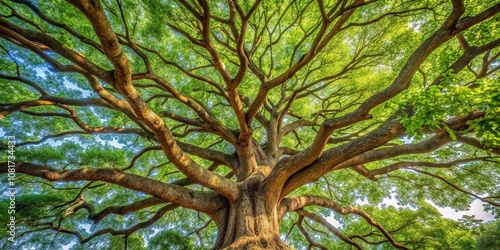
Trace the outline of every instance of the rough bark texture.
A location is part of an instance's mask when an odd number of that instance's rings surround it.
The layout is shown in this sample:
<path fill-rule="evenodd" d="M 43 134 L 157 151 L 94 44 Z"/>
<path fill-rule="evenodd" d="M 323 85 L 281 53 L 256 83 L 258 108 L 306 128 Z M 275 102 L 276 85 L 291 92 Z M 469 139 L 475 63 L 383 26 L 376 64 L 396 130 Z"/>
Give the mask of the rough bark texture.
<path fill-rule="evenodd" d="M 259 184 L 256 179 L 256 182 L 247 184 L 240 187 L 240 196 L 237 203 L 231 204 L 225 209 L 217 223 L 219 231 L 217 241 L 213 249 L 228 249 L 232 250 L 241 249 L 290 249 L 290 247 L 282 241 L 279 232 L 279 220 L 277 213 L 269 214 L 262 194 L 259 193 Z"/>

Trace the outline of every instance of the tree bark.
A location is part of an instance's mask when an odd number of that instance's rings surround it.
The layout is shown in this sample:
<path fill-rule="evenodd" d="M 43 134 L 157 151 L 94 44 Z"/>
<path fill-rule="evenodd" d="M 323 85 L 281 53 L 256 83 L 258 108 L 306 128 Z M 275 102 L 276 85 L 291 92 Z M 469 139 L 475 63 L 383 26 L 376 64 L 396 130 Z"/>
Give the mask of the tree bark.
<path fill-rule="evenodd" d="M 259 189 L 262 182 L 257 178 L 251 182 L 246 182 L 241 186 L 237 203 L 228 204 L 215 219 L 218 229 L 218 236 L 213 249 L 226 249 L 230 250 L 243 249 L 292 249 L 280 238 L 279 231 L 280 219 L 278 215 L 276 207 L 269 209 L 261 189 Z M 275 211 L 270 214 L 265 211 Z"/>

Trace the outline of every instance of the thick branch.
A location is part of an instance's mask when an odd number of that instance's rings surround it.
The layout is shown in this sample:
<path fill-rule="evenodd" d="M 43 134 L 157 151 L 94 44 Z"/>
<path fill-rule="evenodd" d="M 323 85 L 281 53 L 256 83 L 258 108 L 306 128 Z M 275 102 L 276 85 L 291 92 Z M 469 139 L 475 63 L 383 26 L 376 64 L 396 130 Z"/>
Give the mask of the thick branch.
<path fill-rule="evenodd" d="M 295 174 L 288 179 L 283 189 L 282 198 L 291 191 L 307 182 L 314 180 L 334 169 L 338 169 L 349 166 L 353 166 L 376 160 L 385 159 L 404 154 L 419 153 L 429 152 L 438 148 L 446 143 L 452 141 L 447 131 L 440 132 L 428 141 L 422 142 L 422 144 L 395 146 L 395 147 L 376 150 L 370 150 L 386 144 L 387 142 L 404 134 L 405 128 L 400 124 L 398 119 L 390 119 L 381 125 L 372 132 L 337 147 L 325 151 L 319 159 L 303 170 Z M 454 117 L 443 123 L 453 130 L 463 130 L 467 122 L 484 116 L 485 112 L 472 112 L 471 114 Z"/>
<path fill-rule="evenodd" d="M 16 162 L 16 172 L 53 181 L 63 181 L 61 182 L 89 180 L 90 181 L 102 181 L 122 186 L 122 187 L 146 193 L 159 198 L 167 202 L 172 202 L 188 208 L 203 212 L 208 214 L 212 214 L 218 210 L 220 205 L 224 203 L 224 199 L 217 195 L 212 193 L 190 190 L 186 188 L 146 178 L 138 175 L 126 173 L 116 169 L 102 168 L 85 168 L 81 169 L 60 171 L 46 166 L 23 162 Z M 8 173 L 8 163 L 4 162 L 0 164 L 0 173 Z"/>
<path fill-rule="evenodd" d="M 119 40 L 110 25 L 100 3 L 101 2 L 83 1 L 69 1 L 75 6 L 85 15 L 92 25 L 99 39 L 104 50 L 105 54 L 114 67 L 114 82 L 117 89 L 127 100 L 134 110 L 137 117 L 152 129 L 161 145 L 163 150 L 168 158 L 181 172 L 194 181 L 203 185 L 227 197 L 230 201 L 234 201 L 237 196 L 237 189 L 235 184 L 229 180 L 221 176 L 206 170 L 201 166 L 195 162 L 180 148 L 171 132 L 162 119 L 149 108 L 133 85 L 130 65 L 120 46 Z"/>

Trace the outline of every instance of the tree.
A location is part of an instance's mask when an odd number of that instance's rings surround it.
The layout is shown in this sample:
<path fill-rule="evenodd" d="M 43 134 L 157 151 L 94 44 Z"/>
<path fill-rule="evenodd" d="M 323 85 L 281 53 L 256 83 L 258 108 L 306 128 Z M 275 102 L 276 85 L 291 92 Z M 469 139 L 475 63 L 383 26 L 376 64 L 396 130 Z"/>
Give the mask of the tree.
<path fill-rule="evenodd" d="M 477 245 L 478 245 L 477 249 L 496 249 L 500 248 L 500 242 L 499 238 L 500 234 L 500 221 L 498 220 L 494 220 L 496 221 L 491 221 L 483 224 L 478 227 L 476 234 L 478 234 L 476 238 L 477 238 Z"/>
<path fill-rule="evenodd" d="M 442 218 L 429 203 L 465 210 L 475 198 L 485 202 L 491 212 L 498 213 L 499 195 L 500 90 L 499 85 L 500 3 L 484 1 L 442 0 L 415 1 L 339 0 L 295 1 L 119 0 L 43 1 L 14 0 L 0 2 L 1 79 L 0 114 L 4 154 L 7 159 L 0 166 L 4 181 L 11 181 L 8 174 L 15 169 L 17 244 L 39 248 L 69 245 L 78 248 L 162 248 L 269 249 L 310 248 L 329 249 L 364 248 L 374 246 L 405 249 L 431 247 L 453 249 L 469 232 L 458 224 Z M 390 196 L 400 204 L 396 207 L 385 204 Z M 12 243 L 3 237 L 3 247 Z"/>

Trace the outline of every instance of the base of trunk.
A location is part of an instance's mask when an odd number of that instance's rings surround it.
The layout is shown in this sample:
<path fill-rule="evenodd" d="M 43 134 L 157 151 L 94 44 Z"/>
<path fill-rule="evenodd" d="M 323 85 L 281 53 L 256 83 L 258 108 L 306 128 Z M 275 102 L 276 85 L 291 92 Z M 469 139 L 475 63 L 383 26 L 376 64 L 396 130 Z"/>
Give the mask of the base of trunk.
<path fill-rule="evenodd" d="M 286 244 L 278 237 L 267 238 L 255 236 L 253 237 L 242 237 L 237 240 L 227 247 L 222 249 L 229 250 L 251 250 L 276 249 L 285 250 L 292 249 Z"/>
<path fill-rule="evenodd" d="M 267 203 L 263 200 L 264 195 L 259 191 L 259 183 L 257 179 L 253 182 L 248 182 L 240 186 L 239 195 L 237 202 L 228 205 L 225 209 L 220 212 L 218 217 L 214 218 L 218 228 L 218 238 L 213 249 L 242 250 L 279 249 L 286 250 L 291 249 L 285 242 L 281 240 L 279 232 L 279 220 L 277 214 L 275 205 Z"/>

